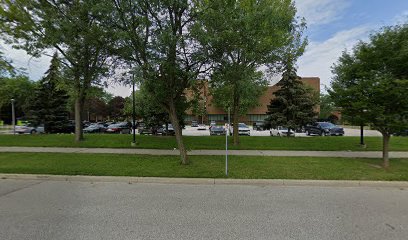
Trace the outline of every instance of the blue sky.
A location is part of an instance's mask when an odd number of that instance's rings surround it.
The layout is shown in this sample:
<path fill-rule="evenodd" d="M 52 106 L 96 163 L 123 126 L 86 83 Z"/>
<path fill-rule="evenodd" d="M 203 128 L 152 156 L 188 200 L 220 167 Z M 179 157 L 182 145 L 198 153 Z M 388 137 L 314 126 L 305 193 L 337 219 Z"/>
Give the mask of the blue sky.
<path fill-rule="evenodd" d="M 331 73 L 331 67 L 336 61 L 344 49 L 351 49 L 353 45 L 360 40 L 367 40 L 369 34 L 383 26 L 392 25 L 403 22 L 408 22 L 408 0 L 301 0 L 297 0 L 296 5 L 298 9 L 298 15 L 305 18 L 308 26 L 306 33 L 309 40 L 309 44 L 303 56 L 299 59 L 298 66 L 298 74 L 301 76 L 316 76 L 321 78 L 321 83 L 328 86 L 330 85 Z M 30 77 L 35 80 L 39 79 L 47 69 L 49 64 L 49 57 L 44 57 L 37 59 L 31 58 L 22 51 L 14 50 L 2 43 L 1 47 L 7 58 L 12 59 L 15 66 L 25 68 Z M 129 95 L 130 91 L 127 87 L 119 86 L 114 86 L 107 89 L 111 92 L 117 95 L 125 96 Z"/>

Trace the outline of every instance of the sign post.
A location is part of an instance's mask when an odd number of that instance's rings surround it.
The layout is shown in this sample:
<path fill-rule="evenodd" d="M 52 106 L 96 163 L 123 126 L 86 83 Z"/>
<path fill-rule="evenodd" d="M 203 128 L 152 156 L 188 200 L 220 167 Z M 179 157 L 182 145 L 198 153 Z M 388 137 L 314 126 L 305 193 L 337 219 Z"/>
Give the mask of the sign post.
<path fill-rule="evenodd" d="M 227 126 L 226 133 L 226 151 L 225 168 L 225 175 L 228 176 L 228 139 L 230 128 L 230 108 L 228 108 L 228 124 L 225 125 Z"/>

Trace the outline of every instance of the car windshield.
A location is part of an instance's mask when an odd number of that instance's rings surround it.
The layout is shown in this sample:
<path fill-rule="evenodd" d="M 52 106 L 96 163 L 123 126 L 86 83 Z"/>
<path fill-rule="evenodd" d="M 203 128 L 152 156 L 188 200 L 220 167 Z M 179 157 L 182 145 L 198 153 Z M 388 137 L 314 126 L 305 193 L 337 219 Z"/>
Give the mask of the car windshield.
<path fill-rule="evenodd" d="M 337 125 L 331 124 L 333 123 L 329 123 L 323 122 L 325 123 L 320 123 L 320 126 L 323 128 L 332 128 L 336 126 Z"/>
<path fill-rule="evenodd" d="M 287 131 L 289 129 L 286 127 L 280 127 L 277 129 Z"/>
<path fill-rule="evenodd" d="M 112 124 L 107 127 L 109 128 L 113 128 L 120 127 L 120 124 Z"/>
<path fill-rule="evenodd" d="M 223 130 L 223 127 L 218 126 L 214 126 L 210 129 L 213 131 L 218 131 Z"/>
<path fill-rule="evenodd" d="M 240 123 L 239 126 L 240 127 L 246 128 L 248 126 L 246 124 L 242 123 Z"/>

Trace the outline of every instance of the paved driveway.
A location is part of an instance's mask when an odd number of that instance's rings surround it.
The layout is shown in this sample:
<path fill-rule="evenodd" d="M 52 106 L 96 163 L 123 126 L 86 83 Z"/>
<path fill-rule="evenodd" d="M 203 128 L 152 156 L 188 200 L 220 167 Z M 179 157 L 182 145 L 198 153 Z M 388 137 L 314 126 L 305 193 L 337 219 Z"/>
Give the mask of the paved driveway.
<path fill-rule="evenodd" d="M 365 239 L 369 240 L 404 239 L 408 236 L 408 190 L 393 188 L 287 187 L 231 185 L 196 185 L 146 184 L 71 182 L 7 180 L 0 180 L 0 240 L 28 239 L 32 240 L 85 239 L 111 240 L 120 239 L 289 239 Z"/>

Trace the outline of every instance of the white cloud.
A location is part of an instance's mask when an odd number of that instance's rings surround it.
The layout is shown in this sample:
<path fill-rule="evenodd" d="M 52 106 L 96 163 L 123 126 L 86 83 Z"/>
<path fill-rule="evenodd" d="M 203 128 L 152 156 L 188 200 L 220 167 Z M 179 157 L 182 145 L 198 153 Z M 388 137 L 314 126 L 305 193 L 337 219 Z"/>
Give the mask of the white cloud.
<path fill-rule="evenodd" d="M 321 83 L 329 87 L 332 75 L 331 68 L 345 49 L 350 49 L 360 40 L 366 40 L 370 32 L 373 28 L 367 25 L 365 25 L 338 32 L 328 39 L 322 42 L 311 42 L 307 48 L 304 55 L 299 60 L 298 65 L 299 67 L 298 74 L 305 77 L 310 76 L 315 76 L 320 77 Z"/>
<path fill-rule="evenodd" d="M 400 24 L 407 23 L 408 21 L 408 10 L 405 11 L 400 14 L 399 14 L 392 19 L 392 23 L 395 24 Z"/>
<path fill-rule="evenodd" d="M 4 54 L 5 58 L 12 61 L 12 65 L 17 68 L 24 68 L 26 73 L 30 76 L 31 79 L 35 80 L 39 80 L 43 76 L 45 72 L 48 68 L 50 64 L 50 60 L 51 58 L 47 56 L 43 56 L 39 58 L 34 58 L 30 56 L 23 50 L 14 49 L 10 46 L 0 42 L 0 47 Z"/>
<path fill-rule="evenodd" d="M 298 16 L 305 18 L 308 26 L 324 25 L 332 22 L 341 18 L 341 15 L 346 8 L 350 5 L 349 1 L 345 0 L 296 0 L 296 6 L 298 10 Z"/>

